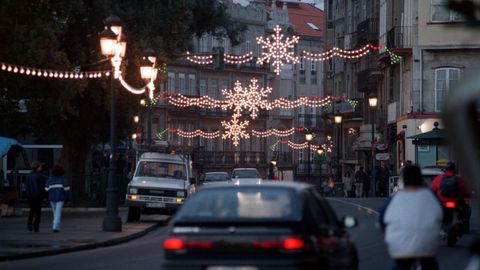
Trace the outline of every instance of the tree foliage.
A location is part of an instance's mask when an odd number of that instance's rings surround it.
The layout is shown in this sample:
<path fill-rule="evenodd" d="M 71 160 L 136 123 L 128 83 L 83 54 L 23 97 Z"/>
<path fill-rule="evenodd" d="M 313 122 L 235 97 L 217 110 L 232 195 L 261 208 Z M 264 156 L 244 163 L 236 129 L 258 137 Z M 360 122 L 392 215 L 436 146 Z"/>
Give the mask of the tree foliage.
<path fill-rule="evenodd" d="M 0 61 L 24 66 L 62 70 L 72 70 L 80 68 L 82 71 L 111 69 L 110 63 L 100 55 L 98 34 L 103 28 L 103 21 L 109 14 L 114 14 L 122 18 L 127 39 L 127 55 L 125 61 L 124 73 L 130 84 L 137 86 L 145 85 L 139 77 L 139 66 L 143 50 L 148 47 L 152 48 L 157 52 L 160 59 L 167 61 L 174 59 L 191 47 L 192 37 L 208 33 L 231 38 L 233 45 L 239 42 L 244 27 L 232 22 L 224 6 L 216 0 L 41 0 L 3 0 L 0 6 Z M 110 104 L 109 79 L 73 80 L 62 80 L 32 77 L 0 72 L 0 135 L 15 137 L 33 135 L 37 139 L 36 143 L 46 143 L 59 142 L 64 144 L 63 156 L 72 182 L 84 182 L 82 177 L 86 154 L 90 145 L 108 141 L 109 131 L 109 112 Z M 119 138 L 126 138 L 132 129 L 131 116 L 136 112 L 140 96 L 136 96 L 117 86 L 117 127 Z M 18 101 L 26 101 L 28 112 L 19 112 Z"/>

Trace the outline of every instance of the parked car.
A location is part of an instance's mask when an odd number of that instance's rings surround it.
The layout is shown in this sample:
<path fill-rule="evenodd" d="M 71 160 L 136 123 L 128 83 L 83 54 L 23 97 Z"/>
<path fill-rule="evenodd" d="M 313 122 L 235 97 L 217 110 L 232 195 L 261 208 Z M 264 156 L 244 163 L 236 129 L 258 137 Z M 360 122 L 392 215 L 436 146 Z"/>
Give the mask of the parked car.
<path fill-rule="evenodd" d="M 310 185 L 295 183 L 263 183 L 234 186 L 230 185 L 213 185 L 202 188 L 189 199 L 169 222 L 163 245 L 166 260 L 162 269 L 246 269 L 250 270 L 265 269 L 357 269 L 358 262 L 357 249 L 350 239 L 346 229 L 358 225 L 354 217 L 344 217 L 340 222 L 326 200 Z"/>
<path fill-rule="evenodd" d="M 209 173 L 205 173 L 204 177 L 201 179 L 200 184 L 201 185 L 206 185 L 214 183 L 216 184 L 219 183 L 230 183 L 231 179 L 228 173 L 226 172 L 207 172 Z"/>
<path fill-rule="evenodd" d="M 232 179 L 233 183 L 237 185 L 244 184 L 259 184 L 262 182 L 262 178 L 260 174 L 256 168 L 235 168 L 233 171 L 232 175 Z"/>

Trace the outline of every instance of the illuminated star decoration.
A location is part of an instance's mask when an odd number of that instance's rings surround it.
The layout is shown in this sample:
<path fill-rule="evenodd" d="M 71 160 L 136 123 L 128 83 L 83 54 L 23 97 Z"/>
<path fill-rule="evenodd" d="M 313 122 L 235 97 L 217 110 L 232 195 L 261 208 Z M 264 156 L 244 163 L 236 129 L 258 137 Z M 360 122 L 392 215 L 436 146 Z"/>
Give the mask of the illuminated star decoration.
<path fill-rule="evenodd" d="M 272 88 L 268 87 L 264 88 L 260 88 L 255 78 L 251 79 L 251 84 L 247 87 L 242 87 L 241 82 L 236 81 L 233 90 L 222 89 L 222 93 L 226 98 L 225 104 L 221 106 L 223 110 L 233 109 L 236 114 L 240 115 L 243 110 L 247 110 L 250 112 L 250 116 L 254 119 L 258 116 L 258 111 L 261 109 L 268 109 L 270 105 L 267 100 L 268 94 L 272 92 Z"/>
<path fill-rule="evenodd" d="M 299 36 L 292 36 L 292 39 L 287 37 L 284 42 L 283 39 L 284 35 L 280 33 L 282 29 L 277 24 L 274 29 L 273 29 L 275 33 L 271 35 L 271 39 L 269 38 L 257 37 L 257 43 L 262 46 L 262 55 L 257 60 L 257 64 L 262 64 L 265 62 L 269 62 L 273 59 L 274 72 L 278 75 L 280 74 L 281 68 L 284 64 L 284 62 L 295 64 L 299 62 L 298 57 L 294 56 L 294 46 L 299 40 Z"/>
<path fill-rule="evenodd" d="M 222 134 L 222 139 L 230 138 L 235 146 L 238 146 L 239 142 L 241 138 L 247 139 L 251 137 L 249 135 L 245 130 L 249 123 L 248 119 L 244 121 L 239 121 L 240 114 L 234 114 L 232 118 L 233 119 L 228 122 L 224 121 L 220 121 L 225 130 L 225 134 Z"/>

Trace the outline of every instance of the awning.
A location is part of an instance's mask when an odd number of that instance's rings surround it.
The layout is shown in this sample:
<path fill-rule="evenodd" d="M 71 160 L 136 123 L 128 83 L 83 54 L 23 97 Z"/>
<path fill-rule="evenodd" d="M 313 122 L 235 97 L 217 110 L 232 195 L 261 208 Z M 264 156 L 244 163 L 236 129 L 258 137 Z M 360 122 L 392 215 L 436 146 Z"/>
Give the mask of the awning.
<path fill-rule="evenodd" d="M 438 127 L 438 123 L 434 123 L 435 126 L 431 131 L 411 136 L 407 137 L 407 139 L 414 139 L 413 142 L 414 145 L 434 145 L 445 144 L 447 137 L 446 131 L 443 129 L 439 129 Z"/>
<path fill-rule="evenodd" d="M 17 140 L 10 138 L 4 137 L 0 137 L 0 158 L 3 158 L 8 152 L 12 146 L 17 146 L 22 147 L 22 146 Z"/>

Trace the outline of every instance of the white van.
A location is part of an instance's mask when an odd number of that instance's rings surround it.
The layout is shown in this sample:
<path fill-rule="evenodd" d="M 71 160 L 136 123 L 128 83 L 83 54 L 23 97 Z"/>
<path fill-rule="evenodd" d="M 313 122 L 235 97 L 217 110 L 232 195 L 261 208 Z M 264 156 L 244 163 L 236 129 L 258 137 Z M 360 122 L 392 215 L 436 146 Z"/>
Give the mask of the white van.
<path fill-rule="evenodd" d="M 180 154 L 175 154 L 151 152 L 143 153 L 138 161 L 132 180 L 128 185 L 126 195 L 126 206 L 128 206 L 128 214 L 127 221 L 139 221 L 141 213 L 172 213 L 182 205 L 187 197 L 190 185 L 193 178 L 192 175 L 191 164 L 188 158 Z"/>

